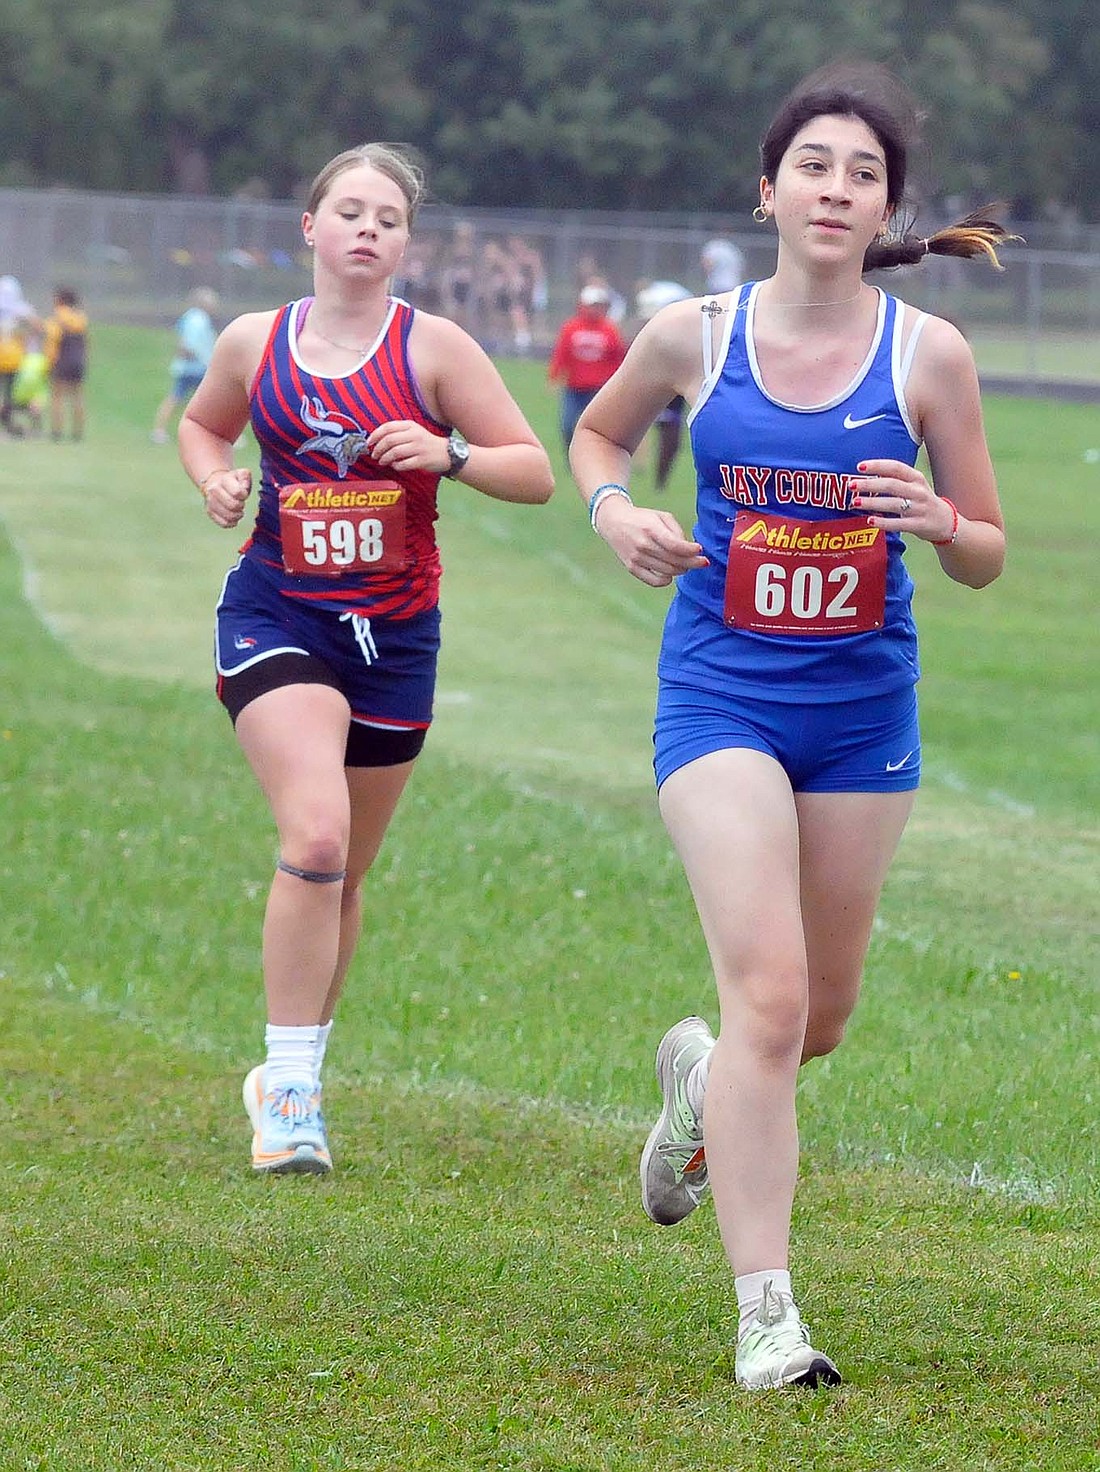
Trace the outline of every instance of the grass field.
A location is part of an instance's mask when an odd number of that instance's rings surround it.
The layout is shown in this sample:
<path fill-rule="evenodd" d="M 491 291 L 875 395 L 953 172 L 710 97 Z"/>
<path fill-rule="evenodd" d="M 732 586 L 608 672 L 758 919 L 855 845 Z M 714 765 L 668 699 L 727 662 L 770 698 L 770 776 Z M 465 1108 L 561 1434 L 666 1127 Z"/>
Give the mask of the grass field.
<path fill-rule="evenodd" d="M 1032 336 L 979 326 L 967 328 L 980 371 L 984 374 L 1072 381 L 1097 385 L 1100 381 L 1100 356 L 1096 330 L 1070 331 L 1052 331 Z"/>
<path fill-rule="evenodd" d="M 651 1050 L 664 1027 L 689 1010 L 715 1017 L 706 959 L 684 883 L 655 814 L 648 767 L 654 657 L 665 600 L 630 580 L 591 533 L 565 475 L 547 508 L 502 507 L 452 484 L 443 494 L 445 648 L 436 728 L 374 873 L 364 941 L 332 1041 L 325 1094 L 338 1170 L 328 1181 L 251 1179 L 238 1087 L 262 1036 L 257 935 L 275 848 L 271 827 L 208 685 L 211 608 L 237 541 L 208 524 L 171 451 L 147 443 L 167 345 L 157 333 L 98 329 L 87 444 L 0 443 L 0 779 L 6 839 L 0 865 L 1 1069 L 10 1128 L 4 1161 L 0 1467 L 7 1469 L 612 1469 L 1075 1469 L 1100 1467 L 1100 1334 L 1097 1330 L 1097 754 L 1094 597 L 1100 482 L 1094 409 L 992 399 L 987 412 L 1011 534 L 1009 571 L 980 596 L 946 582 L 927 547 L 911 549 L 924 651 L 925 786 L 883 899 L 863 1000 L 844 1049 L 807 1072 L 799 1097 L 805 1156 L 794 1229 L 795 1280 L 816 1337 L 847 1373 L 839 1393 L 747 1399 L 732 1386 L 732 1289 L 709 1206 L 674 1232 L 652 1228 L 636 1203 L 636 1157 L 655 1108 Z M 554 447 L 554 406 L 535 363 L 507 370 L 535 424 Z M 687 518 L 691 491 L 684 462 L 667 502 Z"/>

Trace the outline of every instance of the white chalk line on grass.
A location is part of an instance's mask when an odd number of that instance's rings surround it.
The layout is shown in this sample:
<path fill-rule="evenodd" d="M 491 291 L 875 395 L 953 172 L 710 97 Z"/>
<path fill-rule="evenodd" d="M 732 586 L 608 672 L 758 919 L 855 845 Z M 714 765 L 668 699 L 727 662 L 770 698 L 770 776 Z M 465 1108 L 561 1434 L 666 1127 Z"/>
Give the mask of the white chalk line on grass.
<path fill-rule="evenodd" d="M 617 588 L 613 580 L 616 567 L 608 567 L 608 578 L 596 577 L 565 553 L 553 547 L 526 549 L 525 554 L 564 573 L 571 583 L 623 614 L 633 623 L 648 630 L 659 630 L 663 623 L 666 610 L 664 606 L 655 612 L 639 604 Z M 483 512 L 476 515 L 462 516 L 464 520 L 472 521 L 486 536 L 502 545 L 514 545 L 515 540 L 508 528 L 497 518 Z"/>
<path fill-rule="evenodd" d="M 41 592 L 42 580 L 33 559 L 22 540 L 1 516 L 0 522 L 19 563 L 21 575 L 21 588 L 23 599 L 42 625 L 52 637 L 68 648 L 68 642 L 60 624 L 50 613 Z"/>
<path fill-rule="evenodd" d="M 666 609 L 652 610 L 620 591 L 612 579 L 617 568 L 609 569 L 609 578 L 597 577 L 558 548 L 531 549 L 527 554 L 563 572 L 573 585 L 620 613 L 637 626 L 652 631 L 659 631 L 664 621 Z M 956 770 L 937 766 L 931 758 L 926 765 L 927 786 L 941 785 L 951 791 L 1017 817 L 1033 819 L 1038 815 L 1035 807 L 999 789 L 978 790 Z M 474 522 L 487 537 L 503 545 L 513 545 L 515 540 L 503 521 L 484 512 L 462 513 L 457 514 L 465 520 Z"/>
<path fill-rule="evenodd" d="M 563 571 L 574 585 L 597 597 L 637 625 L 651 631 L 660 631 L 667 610 L 663 605 L 657 614 L 638 604 L 615 586 L 601 578 L 595 578 L 566 554 L 554 549 L 547 549 L 540 554 L 543 560 Z"/>
<path fill-rule="evenodd" d="M 584 1103 L 552 1095 L 543 1097 L 497 1091 L 473 1080 L 411 1071 L 403 1073 L 368 1073 L 333 1070 L 328 1077 L 347 1087 L 464 1102 L 477 1107 L 490 1106 L 495 1114 L 506 1112 L 530 1120 L 552 1115 L 556 1121 L 588 1130 L 601 1130 L 640 1145 L 653 1123 L 653 1113 L 642 1115 L 622 1107 Z M 854 1166 L 886 1166 L 924 1182 L 940 1183 L 946 1188 L 964 1187 L 1016 1203 L 1054 1206 L 1073 1199 L 1052 1183 L 1016 1170 L 1002 1176 L 988 1173 L 980 1160 L 962 1168 L 944 1164 L 936 1168 L 900 1152 L 868 1148 L 854 1142 L 841 1142 L 837 1155 Z M 44 990 L 93 1014 L 138 1029 L 161 1045 L 225 1059 L 229 1068 L 239 1062 L 225 1040 L 217 1040 L 189 1029 L 186 1033 L 146 1016 L 132 1006 L 102 996 L 96 988 L 81 989 L 70 977 L 67 968 L 60 962 L 44 979 Z M 0 968 L 0 984 L 9 978 Z"/>
<path fill-rule="evenodd" d="M 511 1110 L 527 1118 L 552 1113 L 557 1119 L 586 1128 L 600 1128 L 634 1136 L 647 1131 L 653 1121 L 620 1108 L 579 1103 L 553 1096 L 501 1095 L 471 1080 L 415 1075 L 333 1075 L 343 1082 L 377 1088 L 397 1088 L 399 1092 L 465 1100 Z M 922 1177 L 965 1186 L 1016 1201 L 1038 1204 L 1055 1204 L 1059 1194 L 1053 1184 L 1016 1172 L 1002 1178 L 987 1174 L 981 1162 L 975 1161 L 968 1171 L 913 1169 L 907 1157 L 889 1152 L 865 1152 L 852 1150 L 852 1161 L 898 1167 Z M 189 1031 L 185 1034 L 166 1030 L 127 1005 L 102 998 L 95 989 L 80 991 L 60 965 L 46 980 L 46 990 L 75 1001 L 90 1012 L 132 1026 L 165 1043 L 212 1055 L 230 1055 L 225 1044 Z M 69 644 L 58 622 L 52 617 L 41 594 L 41 575 L 20 537 L 0 518 L 20 565 L 22 596 L 45 629 L 66 648 Z M 596 579 L 565 554 L 548 549 L 541 558 L 564 571 L 575 585 L 593 592 L 643 626 L 653 627 L 655 621 L 645 610 Z M 948 789 L 1020 817 L 1035 818 L 1036 808 L 995 789 L 979 793 L 957 772 L 944 768 L 929 775 Z M 878 916 L 874 929 L 922 955 L 935 943 L 933 938 L 895 927 Z M 479 521 L 488 535 L 501 542 L 513 541 L 506 528 L 486 516 Z M 440 691 L 436 698 L 443 704 L 468 704 L 475 698 L 467 691 Z M 527 788 L 527 795 L 560 802 L 561 795 Z"/>
<path fill-rule="evenodd" d="M 657 615 L 642 607 L 602 579 L 594 577 L 566 554 L 554 549 L 544 549 L 532 555 L 563 571 L 572 583 L 604 601 L 639 626 L 650 630 L 659 629 L 664 620 L 664 609 Z M 49 634 L 71 652 L 72 647 L 61 622 L 51 614 L 42 593 L 42 579 L 27 546 L 1 516 L 0 521 L 20 564 L 22 592 L 25 601 Z M 930 763 L 927 774 L 929 786 L 939 784 L 956 793 L 1018 817 L 1033 819 L 1037 816 L 1037 808 L 998 789 L 978 790 L 954 769 L 937 767 Z M 506 527 L 492 517 L 481 515 L 476 521 L 489 538 L 508 544 L 514 540 Z M 435 698 L 440 705 L 468 705 L 476 702 L 476 696 L 469 691 L 439 690 Z M 548 751 L 540 754 L 557 758 L 571 754 Z"/>
<path fill-rule="evenodd" d="M 1037 809 L 1032 805 L 1021 801 L 997 789 L 977 790 L 959 773 L 950 769 L 932 767 L 929 774 L 933 781 L 938 782 L 952 791 L 1002 810 L 1018 817 L 1033 818 L 1037 817 Z"/>

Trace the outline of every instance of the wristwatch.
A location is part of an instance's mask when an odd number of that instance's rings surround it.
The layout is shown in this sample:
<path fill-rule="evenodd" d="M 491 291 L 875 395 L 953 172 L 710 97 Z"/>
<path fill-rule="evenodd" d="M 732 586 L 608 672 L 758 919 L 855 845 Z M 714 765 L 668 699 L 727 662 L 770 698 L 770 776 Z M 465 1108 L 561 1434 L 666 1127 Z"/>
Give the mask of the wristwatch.
<path fill-rule="evenodd" d="M 468 442 L 457 428 L 452 428 L 446 442 L 449 459 L 449 466 L 445 474 L 449 477 L 455 477 L 465 466 L 469 458 L 470 450 Z"/>

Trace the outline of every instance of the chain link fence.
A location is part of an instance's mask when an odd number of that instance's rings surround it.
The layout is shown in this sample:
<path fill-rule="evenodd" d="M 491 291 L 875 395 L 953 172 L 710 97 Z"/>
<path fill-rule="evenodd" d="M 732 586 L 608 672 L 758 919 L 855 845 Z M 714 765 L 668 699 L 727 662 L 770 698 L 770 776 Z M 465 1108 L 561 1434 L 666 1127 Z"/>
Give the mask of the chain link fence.
<path fill-rule="evenodd" d="M 299 207 L 265 201 L 0 189 L 0 274 L 16 275 L 33 305 L 46 309 L 55 286 L 77 290 L 94 320 L 170 326 L 195 286 L 217 290 L 221 322 L 243 311 L 270 307 L 310 290 L 310 261 L 302 244 Z M 699 294 L 706 288 L 701 249 L 713 238 L 728 240 L 740 252 L 746 280 L 769 273 L 774 262 L 774 233 L 743 220 L 713 215 L 671 217 L 571 211 L 448 210 L 434 205 L 420 212 L 397 291 L 427 309 L 455 316 L 494 353 L 544 355 L 583 283 L 599 275 L 608 283 L 625 330 L 637 326 L 636 293 L 654 280 L 672 280 Z M 1058 383 L 1100 391 L 1100 226 L 1016 223 L 1027 244 L 1005 248 L 1006 272 L 935 256 L 882 280 L 916 306 L 950 318 L 970 337 L 985 379 L 1050 390 Z"/>

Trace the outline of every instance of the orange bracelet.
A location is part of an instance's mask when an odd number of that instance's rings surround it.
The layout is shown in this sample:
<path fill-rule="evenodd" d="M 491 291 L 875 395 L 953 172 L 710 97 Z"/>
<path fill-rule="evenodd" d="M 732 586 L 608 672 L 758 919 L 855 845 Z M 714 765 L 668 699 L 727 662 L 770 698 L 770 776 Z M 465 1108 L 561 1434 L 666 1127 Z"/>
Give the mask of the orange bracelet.
<path fill-rule="evenodd" d="M 205 501 L 207 494 L 207 484 L 214 475 L 224 473 L 224 468 L 218 468 L 208 473 L 197 486 L 199 493 Z"/>
<path fill-rule="evenodd" d="M 956 540 L 959 526 L 959 514 L 956 507 L 952 501 L 945 497 L 939 498 L 950 508 L 953 519 L 953 523 L 950 536 L 946 539 L 935 541 L 931 541 L 931 545 L 938 547 L 953 545 Z"/>

